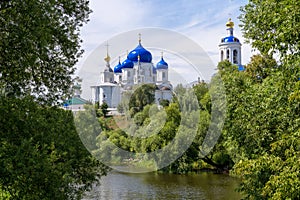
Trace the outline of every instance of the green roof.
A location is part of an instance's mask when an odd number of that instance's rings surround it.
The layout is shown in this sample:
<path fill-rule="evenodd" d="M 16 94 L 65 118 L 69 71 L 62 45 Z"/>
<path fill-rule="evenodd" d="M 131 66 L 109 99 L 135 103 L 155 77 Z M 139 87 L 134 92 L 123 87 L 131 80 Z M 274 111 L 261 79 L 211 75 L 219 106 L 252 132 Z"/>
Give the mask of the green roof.
<path fill-rule="evenodd" d="M 64 102 L 63 104 L 66 105 L 64 104 L 73 105 L 83 105 L 87 103 L 88 103 L 88 101 L 82 98 L 78 97 L 74 97 L 65 101 Z"/>

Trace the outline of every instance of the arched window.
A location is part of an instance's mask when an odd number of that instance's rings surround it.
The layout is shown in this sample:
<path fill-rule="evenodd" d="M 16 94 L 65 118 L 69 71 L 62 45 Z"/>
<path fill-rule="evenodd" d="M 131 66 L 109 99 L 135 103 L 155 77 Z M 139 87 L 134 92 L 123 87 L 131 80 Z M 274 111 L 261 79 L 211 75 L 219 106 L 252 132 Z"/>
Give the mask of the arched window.
<path fill-rule="evenodd" d="M 227 49 L 226 54 L 226 58 L 228 61 L 230 57 L 230 53 L 229 49 Z"/>
<path fill-rule="evenodd" d="M 221 54 L 221 61 L 223 61 L 224 57 L 224 53 L 222 49 Z"/>
<path fill-rule="evenodd" d="M 127 72 L 127 73 L 128 78 L 129 77 L 131 76 L 130 71 Z"/>
<path fill-rule="evenodd" d="M 165 78 L 166 77 L 165 72 L 162 72 L 162 78 Z"/>
<path fill-rule="evenodd" d="M 236 49 L 234 50 L 233 51 L 233 62 L 234 64 L 238 64 L 238 60 L 237 56 L 238 58 L 238 53 Z"/>

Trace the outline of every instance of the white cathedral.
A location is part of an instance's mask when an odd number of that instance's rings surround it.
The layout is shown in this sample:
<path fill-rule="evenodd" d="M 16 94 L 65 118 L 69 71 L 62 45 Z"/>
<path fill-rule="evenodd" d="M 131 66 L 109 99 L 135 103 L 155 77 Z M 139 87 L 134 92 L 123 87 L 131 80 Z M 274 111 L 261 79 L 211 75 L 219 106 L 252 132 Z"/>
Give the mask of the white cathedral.
<path fill-rule="evenodd" d="M 171 100 L 173 93 L 173 88 L 172 84 L 168 81 L 168 70 L 169 66 L 165 61 L 162 53 L 161 60 L 154 66 L 152 59 L 152 54 L 142 46 L 141 41 L 141 36 L 139 33 L 139 41 L 138 46 L 127 54 L 127 57 L 121 64 L 119 56 L 119 63 L 112 69 L 110 66 L 110 57 L 108 51 L 105 59 L 106 63 L 105 69 L 100 74 L 100 84 L 96 86 L 91 86 L 92 92 L 92 99 L 93 103 L 99 102 L 100 105 L 105 102 L 109 108 L 116 108 L 121 101 L 122 97 L 125 92 L 132 91 L 137 85 L 146 84 L 156 84 L 155 97 L 155 103 L 159 104 L 160 100 Z"/>
<path fill-rule="evenodd" d="M 112 69 L 110 65 L 110 57 L 107 50 L 107 54 L 105 58 L 106 64 L 105 69 L 100 74 L 100 84 L 96 86 L 91 86 L 92 92 L 92 102 L 94 103 L 99 102 L 99 104 L 107 103 L 109 108 L 116 108 L 121 101 L 124 92 L 133 90 L 135 85 L 146 84 L 156 84 L 155 97 L 155 103 L 159 104 L 159 101 L 164 99 L 169 101 L 172 99 L 173 87 L 168 78 L 168 71 L 169 67 L 161 54 L 161 60 L 154 66 L 152 59 L 152 54 L 141 45 L 141 36 L 139 33 L 139 42 L 136 48 L 129 52 L 125 60 L 121 64 L 119 56 L 119 63 Z M 226 24 L 228 35 L 221 39 L 221 43 L 219 45 L 220 61 L 227 60 L 236 65 L 237 65 L 239 71 L 243 71 L 244 67 L 241 63 L 241 44 L 238 38 L 233 35 L 233 30 L 234 24 L 230 19 Z"/>

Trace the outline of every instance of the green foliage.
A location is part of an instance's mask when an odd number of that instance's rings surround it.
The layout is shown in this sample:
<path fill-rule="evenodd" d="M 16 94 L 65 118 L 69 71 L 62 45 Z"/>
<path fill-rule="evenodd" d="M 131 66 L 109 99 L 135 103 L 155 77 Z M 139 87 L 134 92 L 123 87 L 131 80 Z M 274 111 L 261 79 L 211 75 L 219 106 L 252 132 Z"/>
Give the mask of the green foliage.
<path fill-rule="evenodd" d="M 258 54 L 251 57 L 251 60 L 249 64 L 247 64 L 246 69 L 246 73 L 253 77 L 255 80 L 260 81 L 263 79 L 264 79 L 270 74 L 276 70 L 277 65 L 276 61 L 272 57 L 264 56 Z"/>
<path fill-rule="evenodd" d="M 105 102 L 103 102 L 100 107 L 101 112 L 102 112 L 104 117 L 106 117 L 108 112 L 108 104 Z"/>
<path fill-rule="evenodd" d="M 169 100 L 165 99 L 161 99 L 159 102 L 160 105 L 164 107 L 166 107 L 170 104 Z"/>
<path fill-rule="evenodd" d="M 127 151 L 134 153 L 147 153 L 154 152 L 160 149 L 164 149 L 162 154 L 152 158 L 156 161 L 156 166 L 158 166 L 166 160 L 178 154 L 181 148 L 185 147 L 188 140 L 197 129 L 197 134 L 194 140 L 187 150 L 174 162 L 161 170 L 170 173 L 187 173 L 197 169 L 202 166 L 208 167 L 203 161 L 208 162 L 211 168 L 215 167 L 221 171 L 232 167 L 232 160 L 224 147 L 224 140 L 222 136 L 215 149 L 208 149 L 212 151 L 203 158 L 200 152 L 205 138 L 210 125 L 211 117 L 211 97 L 208 84 L 201 83 L 192 89 L 187 89 L 180 85 L 175 88 L 176 94 L 176 101 L 172 101 L 163 107 L 159 107 L 154 104 L 146 104 L 141 111 L 135 110 L 131 113 L 134 117 L 126 116 L 123 117 L 131 120 L 128 127 L 123 128 L 123 130 L 117 129 L 111 130 L 104 128 L 107 131 L 102 132 L 97 138 L 97 149 L 94 150 L 95 155 L 108 161 L 112 161 L 115 165 L 123 162 L 119 159 L 123 156 L 119 150 L 114 151 L 111 143 Z M 131 159 L 134 165 L 145 166 L 149 165 L 150 157 L 144 158 L 133 153 L 131 158 L 123 158 L 125 163 Z M 216 86 L 211 89 L 217 90 Z M 216 92 L 214 95 L 219 96 Z M 168 146 L 172 141 L 172 145 Z M 102 152 L 110 152 L 109 154 Z M 176 136 L 175 142 L 173 141 Z M 137 159 L 139 162 L 135 162 Z"/>
<path fill-rule="evenodd" d="M 72 80 L 71 76 L 75 70 L 75 65 L 81 55 L 79 32 L 81 26 L 88 21 L 88 16 L 90 12 L 87 0 L 74 0 L 66 1 L 62 0 L 54 1 L 24 0 L 7 0 L 0 2 L 0 19 L 1 23 L 0 32 L 0 49 L 1 53 L 0 60 L 0 84 L 5 86 L 5 91 L 7 95 L 20 96 L 31 94 L 40 101 L 49 104 L 56 104 L 58 100 L 66 99 L 66 96 L 71 92 L 70 87 Z"/>
<path fill-rule="evenodd" d="M 72 113 L 55 107 L 47 107 L 47 105 L 57 105 L 72 94 L 72 77 L 75 70 L 75 65 L 81 55 L 79 32 L 81 26 L 88 21 L 88 16 L 91 11 L 88 6 L 88 0 L 74 0 L 66 1 L 62 0 L 52 1 L 26 0 L 22 1 L 16 0 L 6 0 L 0 2 L 0 20 L 1 24 L 0 31 L 0 49 L 1 53 L 0 60 L 0 88 L 1 92 L 0 103 L 0 137 L 0 189 L 9 194 L 9 199 L 80 199 L 83 193 L 96 183 L 100 177 L 106 173 L 107 168 L 91 157 L 89 153 L 82 144 L 75 129 Z"/>
<path fill-rule="evenodd" d="M 299 40 L 300 42 L 300 36 L 298 33 L 300 26 L 299 22 L 300 20 L 300 1 L 280 0 L 282 1 L 274 0 L 266 0 L 262 1 L 254 0 L 250 0 L 248 4 L 241 9 L 242 13 L 240 17 L 242 24 L 242 30 L 245 38 L 251 43 L 253 47 L 258 49 L 263 55 L 278 53 L 282 59 L 283 58 L 294 55 L 299 55 L 300 51 Z"/>
<path fill-rule="evenodd" d="M 156 86 L 152 84 L 144 84 L 142 85 L 136 89 L 130 98 L 129 104 L 129 108 L 131 111 L 131 116 L 134 116 L 136 112 L 142 111 L 145 106 L 153 103 L 155 99 L 154 94 Z"/>
<path fill-rule="evenodd" d="M 235 152 L 242 158 L 233 171 L 244 179 L 240 189 L 248 199 L 299 199 L 300 190 L 299 177 L 299 155 L 300 145 L 299 124 L 300 118 L 299 113 L 299 67 L 300 59 L 299 36 L 298 32 L 299 28 L 300 5 L 299 1 L 281 0 L 283 1 L 269 0 L 261 1 L 250 0 L 248 4 L 242 8 L 241 22 L 244 35 L 250 44 L 264 55 L 253 57 L 245 75 L 241 74 L 222 73 L 224 82 L 226 82 L 227 92 L 230 97 L 228 121 L 225 132 L 228 137 L 228 143 L 237 148 Z M 258 75 L 263 78 L 260 83 L 253 82 L 253 76 Z M 279 64 L 275 64 L 271 57 L 279 54 Z"/>
<path fill-rule="evenodd" d="M 207 102 L 202 102 L 201 104 L 201 102 L 204 97 L 209 94 L 208 91 L 208 87 L 207 83 L 203 82 L 199 83 L 197 85 L 193 86 L 193 89 L 199 103 L 200 108 L 203 109 L 208 105 L 202 105 L 202 103 L 206 103 Z"/>
<path fill-rule="evenodd" d="M 0 135 L 0 181 L 1 189 L 10 194 L 11 199 L 80 199 L 83 193 L 91 188 L 92 184 L 98 182 L 100 176 L 106 174 L 107 168 L 92 157 L 83 145 L 77 133 L 74 125 L 72 112 L 54 107 L 41 107 L 30 98 L 17 99 L 13 98 L 1 98 L 0 101 Z"/>
<path fill-rule="evenodd" d="M 225 145 L 236 164 L 233 172 L 242 178 L 242 183 L 239 191 L 244 193 L 247 199 L 298 199 L 299 197 L 299 148 L 299 136 L 298 132 L 299 128 L 299 101 L 295 101 L 299 95 L 299 83 L 295 77 L 295 71 L 287 69 L 286 64 L 282 63 L 279 67 L 274 67 L 274 60 L 261 56 L 254 56 L 245 72 L 233 71 L 234 66 L 229 66 L 227 62 L 218 64 L 223 67 L 219 72 L 225 85 L 227 98 L 227 118 L 223 133 L 226 140 Z M 257 79 L 253 74 L 251 70 L 261 73 L 266 72 L 262 79 Z M 259 66 L 263 66 L 263 70 L 257 70 Z"/>
<path fill-rule="evenodd" d="M 299 158 L 300 154 L 300 131 L 294 132 L 296 133 L 283 135 L 282 139 L 277 141 L 272 144 L 271 153 L 262 155 L 259 158 L 251 160 L 245 160 L 238 163 L 235 167 L 235 173 L 243 178 L 241 189 L 239 190 L 247 194 L 248 199 L 300 199 L 300 176 L 299 178 L 300 162 Z"/>
<path fill-rule="evenodd" d="M 5 200 L 7 200 L 11 198 L 11 196 L 10 196 L 8 191 L 3 191 L 1 185 L 0 186 L 0 199 Z"/>
<path fill-rule="evenodd" d="M 80 112 L 76 113 L 74 120 L 78 134 L 83 143 L 88 150 L 91 151 L 95 150 L 97 148 L 96 143 L 96 139 L 97 137 L 105 127 L 105 122 L 102 120 L 98 120 L 95 113 L 94 106 L 90 105 L 86 105 L 84 106 L 85 110 Z"/>

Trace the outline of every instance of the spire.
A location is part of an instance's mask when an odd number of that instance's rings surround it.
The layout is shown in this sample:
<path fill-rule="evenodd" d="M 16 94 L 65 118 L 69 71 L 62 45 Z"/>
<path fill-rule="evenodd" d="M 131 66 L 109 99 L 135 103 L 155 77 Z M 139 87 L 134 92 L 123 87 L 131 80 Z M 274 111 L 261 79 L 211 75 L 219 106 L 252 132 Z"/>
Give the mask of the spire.
<path fill-rule="evenodd" d="M 161 51 L 161 59 L 163 59 L 163 51 Z"/>
<path fill-rule="evenodd" d="M 141 33 L 137 34 L 139 35 L 139 41 L 138 39 L 140 45 L 141 43 Z"/>
<path fill-rule="evenodd" d="M 113 71 L 110 67 L 110 61 L 111 59 L 109 55 L 108 50 L 109 45 L 107 41 L 107 44 L 105 45 L 106 47 L 106 57 L 104 59 L 106 62 L 106 69 L 105 67 L 104 72 L 113 72 Z"/>
<path fill-rule="evenodd" d="M 106 48 L 106 57 L 104 59 L 108 64 L 110 61 L 110 57 L 108 52 L 108 48 L 109 46 L 108 41 L 106 45 L 105 44 Z"/>

